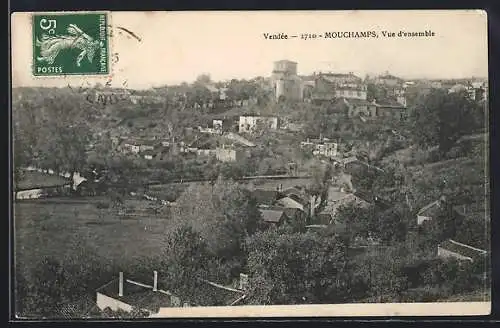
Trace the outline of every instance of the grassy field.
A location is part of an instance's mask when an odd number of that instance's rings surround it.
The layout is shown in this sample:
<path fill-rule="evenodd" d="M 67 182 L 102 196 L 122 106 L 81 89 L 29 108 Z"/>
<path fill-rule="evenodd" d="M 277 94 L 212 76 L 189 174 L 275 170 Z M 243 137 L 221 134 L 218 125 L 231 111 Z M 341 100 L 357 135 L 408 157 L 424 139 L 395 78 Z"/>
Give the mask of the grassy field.
<path fill-rule="evenodd" d="M 24 190 L 38 188 L 57 186 L 61 186 L 70 183 L 69 179 L 67 179 L 61 176 L 42 173 L 35 171 L 23 171 L 22 175 L 19 181 L 15 187 L 15 189 L 20 190 Z"/>
<path fill-rule="evenodd" d="M 29 267 L 31 263 L 37 263 L 42 256 L 50 256 L 62 260 L 67 256 L 78 254 L 84 246 L 91 249 L 106 263 L 116 263 L 120 265 L 125 265 L 138 258 L 158 252 L 161 247 L 164 234 L 169 226 L 169 220 L 168 211 L 156 215 L 147 210 L 152 205 L 147 201 L 128 199 L 124 204 L 130 214 L 126 216 L 111 208 L 101 208 L 97 204 L 107 201 L 96 197 L 91 199 L 57 199 L 39 200 L 16 202 L 14 211 L 15 231 L 15 256 L 16 264 L 21 267 Z"/>
<path fill-rule="evenodd" d="M 90 198 L 55 198 L 20 201 L 16 202 L 14 209 L 15 241 L 15 250 L 16 262 L 20 265 L 28 265 L 44 256 L 52 256 L 59 259 L 78 251 L 83 246 L 94 250 L 97 255 L 105 261 L 111 262 L 118 260 L 125 264 L 129 261 L 158 252 L 164 236 L 170 227 L 170 218 L 168 209 L 164 208 L 157 214 L 153 209 L 160 206 L 150 201 L 129 198 L 124 201 L 123 211 L 119 211 L 108 206 L 110 201 L 103 197 L 92 197 Z M 289 179 L 291 180 L 260 181 L 254 186 L 258 188 L 269 188 L 275 190 L 278 183 L 283 184 L 283 188 L 305 184 L 309 179 Z M 183 190 L 188 184 L 181 185 L 160 185 L 152 187 L 150 193 L 156 196 Z"/>

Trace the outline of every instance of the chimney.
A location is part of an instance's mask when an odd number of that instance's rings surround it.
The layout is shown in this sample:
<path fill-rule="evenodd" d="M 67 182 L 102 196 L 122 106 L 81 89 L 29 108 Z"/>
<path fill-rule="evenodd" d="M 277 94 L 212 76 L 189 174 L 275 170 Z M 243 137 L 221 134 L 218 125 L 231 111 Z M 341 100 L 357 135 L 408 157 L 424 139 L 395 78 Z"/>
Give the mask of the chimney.
<path fill-rule="evenodd" d="M 158 280 L 158 273 L 157 271 L 153 271 L 154 275 L 153 287 L 153 291 L 157 291 L 158 289 L 157 290 Z"/>
<path fill-rule="evenodd" d="M 119 296 L 122 297 L 123 295 L 123 272 L 119 272 Z"/>
<path fill-rule="evenodd" d="M 315 213 L 315 201 L 316 197 L 315 196 L 311 196 L 310 199 L 310 216 L 313 217 Z"/>
<path fill-rule="evenodd" d="M 240 273 L 239 289 L 242 290 L 246 290 L 248 285 L 248 275 L 246 274 Z"/>

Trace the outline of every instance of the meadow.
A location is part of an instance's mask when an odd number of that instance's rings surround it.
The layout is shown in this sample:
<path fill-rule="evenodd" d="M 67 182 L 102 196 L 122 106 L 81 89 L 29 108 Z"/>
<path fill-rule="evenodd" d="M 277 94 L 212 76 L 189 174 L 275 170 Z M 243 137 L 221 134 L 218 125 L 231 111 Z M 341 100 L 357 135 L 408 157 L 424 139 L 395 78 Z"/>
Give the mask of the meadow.
<path fill-rule="evenodd" d="M 83 249 L 90 250 L 99 257 L 102 263 L 116 264 L 125 266 L 142 257 L 157 253 L 161 248 L 164 234 L 169 225 L 169 216 L 168 211 L 163 210 L 156 214 L 150 209 L 154 205 L 146 200 L 128 199 L 124 201 L 124 211 L 119 211 L 110 207 L 102 206 L 108 201 L 100 197 L 71 199 L 67 198 L 57 198 L 22 201 L 16 202 L 14 209 L 15 249 L 15 261 L 18 268 L 28 269 L 31 265 L 39 262 L 41 258 L 48 256 L 62 261 L 68 257 L 72 257 Z"/>

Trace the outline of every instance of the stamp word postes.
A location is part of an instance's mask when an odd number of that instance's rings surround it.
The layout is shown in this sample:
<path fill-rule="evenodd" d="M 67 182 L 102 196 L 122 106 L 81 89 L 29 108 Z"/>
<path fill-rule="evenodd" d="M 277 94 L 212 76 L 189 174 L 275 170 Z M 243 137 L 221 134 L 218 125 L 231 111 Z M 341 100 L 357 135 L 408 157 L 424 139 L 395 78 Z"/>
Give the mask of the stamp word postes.
<path fill-rule="evenodd" d="M 110 73 L 109 60 L 109 47 L 108 18 L 106 13 L 61 13 L 57 14 L 33 14 L 33 75 L 38 76 L 81 75 L 105 75 Z"/>

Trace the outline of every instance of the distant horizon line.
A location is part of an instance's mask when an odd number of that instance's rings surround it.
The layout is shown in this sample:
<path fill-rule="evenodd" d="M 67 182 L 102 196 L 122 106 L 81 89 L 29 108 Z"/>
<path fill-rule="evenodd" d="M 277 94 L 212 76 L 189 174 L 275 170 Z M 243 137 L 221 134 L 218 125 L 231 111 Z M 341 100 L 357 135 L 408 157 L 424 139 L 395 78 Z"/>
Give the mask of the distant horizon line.
<path fill-rule="evenodd" d="M 399 75 L 389 71 L 385 71 L 381 73 L 366 73 L 362 74 L 351 71 L 346 72 L 344 71 L 319 70 L 308 73 L 298 73 L 297 76 L 310 76 L 321 73 L 325 74 L 329 73 L 340 74 L 347 74 L 351 73 L 362 78 L 368 76 L 373 78 L 383 76 L 388 74 L 399 78 L 406 81 L 419 80 L 427 80 L 431 81 L 446 80 L 458 80 L 477 79 L 488 80 L 488 77 L 471 75 L 467 76 L 445 77 L 427 77 L 423 76 L 417 77 L 410 77 Z M 196 79 L 188 80 L 167 82 L 160 84 L 150 84 L 147 86 L 126 87 L 120 86 L 110 86 L 110 88 L 137 89 L 143 90 L 173 86 L 178 86 L 185 83 L 190 85 L 196 81 Z M 237 77 L 213 80 L 210 82 L 215 83 L 228 82 L 232 80 L 245 80 L 247 81 L 259 78 L 267 79 L 271 77 L 270 75 L 267 76 L 258 75 L 251 77 Z M 68 87 L 68 82 L 64 85 L 56 86 L 52 86 L 28 85 L 30 84 L 13 86 L 12 89 L 21 88 L 63 88 Z M 96 81 L 93 85 L 104 84 L 105 82 Z M 209 75 L 211 78 L 211 73 L 199 73 L 199 76 L 204 75 Z"/>

